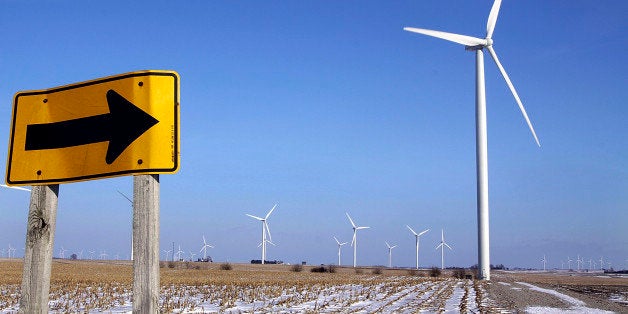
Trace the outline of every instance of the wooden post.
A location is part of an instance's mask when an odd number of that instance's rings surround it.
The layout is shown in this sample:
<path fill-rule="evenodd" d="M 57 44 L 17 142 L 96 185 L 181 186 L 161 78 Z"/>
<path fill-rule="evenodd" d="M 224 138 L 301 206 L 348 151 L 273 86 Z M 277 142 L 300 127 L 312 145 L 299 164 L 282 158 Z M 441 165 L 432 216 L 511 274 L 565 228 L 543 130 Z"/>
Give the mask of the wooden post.
<path fill-rule="evenodd" d="M 159 262 L 159 175 L 154 174 L 152 175 L 142 175 L 134 176 L 133 213 L 133 244 L 134 254 L 133 269 L 134 273 L 133 296 L 133 313 L 159 313 L 159 293 L 160 285 Z"/>
<path fill-rule="evenodd" d="M 31 193 L 28 218 L 21 292 L 21 296 L 19 308 L 19 313 L 48 313 L 48 307 L 51 271 L 51 267 L 58 201 L 59 185 L 50 185 L 46 186 L 33 186 Z"/>

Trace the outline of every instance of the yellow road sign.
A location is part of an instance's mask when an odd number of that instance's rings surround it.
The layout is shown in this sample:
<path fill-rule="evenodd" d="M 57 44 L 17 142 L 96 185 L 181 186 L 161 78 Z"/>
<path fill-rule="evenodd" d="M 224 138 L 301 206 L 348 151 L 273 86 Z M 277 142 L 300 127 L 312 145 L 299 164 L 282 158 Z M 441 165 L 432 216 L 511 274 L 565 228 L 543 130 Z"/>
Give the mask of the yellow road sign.
<path fill-rule="evenodd" d="M 135 174 L 175 173 L 179 168 L 179 75 L 173 71 L 150 71 L 133 72 L 45 90 L 18 92 L 14 98 L 7 164 L 6 185 L 43 185 Z"/>

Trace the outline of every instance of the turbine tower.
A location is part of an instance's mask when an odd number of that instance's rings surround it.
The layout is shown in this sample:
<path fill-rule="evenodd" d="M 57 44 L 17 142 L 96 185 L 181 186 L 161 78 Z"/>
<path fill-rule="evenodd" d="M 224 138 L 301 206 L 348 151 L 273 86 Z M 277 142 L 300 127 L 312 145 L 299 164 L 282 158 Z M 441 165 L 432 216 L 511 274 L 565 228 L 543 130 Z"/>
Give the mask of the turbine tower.
<path fill-rule="evenodd" d="M 543 271 L 546 271 L 546 261 L 547 263 L 546 258 L 546 257 L 547 256 L 543 255 L 543 259 L 541 261 L 543 264 Z"/>
<path fill-rule="evenodd" d="M 117 190 L 118 193 L 130 202 L 131 206 L 132 214 L 133 215 L 134 210 L 133 205 L 133 201 L 123 193 L 121 191 Z M 133 226 L 132 224 L 131 233 L 131 254 L 130 259 L 132 260 L 134 259 L 133 240 Z M 134 220 L 132 219 L 131 219 L 132 221 Z"/>
<path fill-rule="evenodd" d="M 357 239 L 356 234 L 357 236 L 357 230 L 366 229 L 371 228 L 364 226 L 358 227 L 351 218 L 347 212 L 346 215 L 348 218 L 352 226 L 353 230 L 353 237 L 352 239 L 351 246 L 353 246 L 353 266 L 355 269 L 357 262 L 356 264 L 357 258 L 356 260 L 357 252 Z"/>
<path fill-rule="evenodd" d="M 199 251 L 199 254 L 202 250 L 204 252 L 203 256 L 203 260 L 204 262 L 207 258 L 207 256 L 206 254 L 207 248 L 214 248 L 213 246 L 207 243 L 205 238 L 203 234 L 202 239 L 203 237 L 203 245 Z"/>
<path fill-rule="evenodd" d="M 338 266 L 342 265 L 341 264 L 341 247 L 346 244 L 347 244 L 347 242 L 343 242 L 341 243 L 335 236 L 333 237 L 337 243 L 338 247 Z"/>
<path fill-rule="evenodd" d="M 407 224 L 407 227 L 412 233 L 415 237 L 416 255 L 416 268 L 418 271 L 419 267 L 419 237 L 429 231 L 429 229 L 427 229 L 423 231 L 418 234 L 410 227 Z"/>
<path fill-rule="evenodd" d="M 404 30 L 438 38 L 464 45 L 466 50 L 475 51 L 476 59 L 476 140 L 477 196 L 478 244 L 478 277 L 482 280 L 490 280 L 489 208 L 488 191 L 488 164 L 486 114 L 486 105 L 483 49 L 487 49 L 495 62 L 513 95 L 526 122 L 536 142 L 540 146 L 539 141 L 521 101 L 509 77 L 501 64 L 493 47 L 492 37 L 502 0 L 495 0 L 489 15 L 487 23 L 487 31 L 485 39 L 426 29 L 407 27 Z"/>
<path fill-rule="evenodd" d="M 262 241 L 260 245 L 261 245 L 262 249 L 262 258 L 261 263 L 265 265 L 266 253 L 266 243 L 268 242 L 272 244 L 272 240 L 271 233 L 270 233 L 267 221 L 268 218 L 274 210 L 276 208 L 277 204 L 275 204 L 267 214 L 264 218 L 258 217 L 253 215 L 247 214 L 246 215 L 262 222 Z M 266 239 L 266 235 L 268 235 L 268 240 Z"/>
<path fill-rule="evenodd" d="M 440 244 L 436 247 L 436 249 L 441 248 L 441 269 L 444 269 L 444 248 L 446 247 L 450 249 L 450 250 L 454 250 L 445 242 L 444 237 L 444 232 L 442 228 L 441 231 L 441 240 Z"/>
<path fill-rule="evenodd" d="M 389 246 L 391 245 L 387 242 L 385 242 L 388 248 L 389 261 L 388 266 L 390 269 L 392 266 L 392 249 L 396 247 L 397 247 L 397 245 Z"/>

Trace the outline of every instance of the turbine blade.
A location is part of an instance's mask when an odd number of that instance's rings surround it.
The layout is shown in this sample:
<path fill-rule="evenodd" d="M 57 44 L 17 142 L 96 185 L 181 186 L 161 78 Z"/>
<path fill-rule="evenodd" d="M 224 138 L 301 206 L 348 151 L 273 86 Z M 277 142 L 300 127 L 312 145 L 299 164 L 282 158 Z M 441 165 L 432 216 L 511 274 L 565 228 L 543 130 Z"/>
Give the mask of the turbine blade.
<path fill-rule="evenodd" d="M 367 229 L 371 228 L 367 226 L 362 226 L 364 227 L 356 227 L 356 230 Z"/>
<path fill-rule="evenodd" d="M 388 242 L 385 242 L 388 248 L 390 249 L 391 247 Z"/>
<path fill-rule="evenodd" d="M 348 218 L 353 227 L 356 228 L 356 226 L 352 219 L 351 218 L 347 212 L 346 215 Z"/>
<path fill-rule="evenodd" d="M 248 214 L 245 214 L 248 216 L 255 219 L 262 221 L 264 221 L 264 220 L 263 218 Z"/>
<path fill-rule="evenodd" d="M 443 244 L 444 243 L 440 243 L 440 244 L 436 246 L 435 250 L 439 249 Z"/>
<path fill-rule="evenodd" d="M 274 246 L 277 246 L 271 241 L 267 240 L 266 242 Z"/>
<path fill-rule="evenodd" d="M 206 242 L 206 240 L 204 236 L 204 234 L 202 238 L 203 238 L 204 245 L 208 244 Z"/>
<path fill-rule="evenodd" d="M 416 236 L 418 236 L 418 235 L 412 228 L 407 225 L 406 225 L 409 230 Z"/>
<path fill-rule="evenodd" d="M 529 128 L 538 146 L 540 147 L 540 143 L 532 125 L 524 107 L 509 77 L 500 62 L 495 51 L 492 46 L 488 46 L 487 48 L 505 80 L 513 95 L 518 105 Z"/>
<path fill-rule="evenodd" d="M 390 248 L 392 249 L 396 247 L 398 246 L 396 245 L 395 245 Z"/>
<path fill-rule="evenodd" d="M 451 250 L 453 250 L 447 243 L 443 243 L 445 246 Z"/>
<path fill-rule="evenodd" d="M 496 23 L 501 3 L 501 0 L 495 0 L 495 1 L 490 12 L 487 23 L 487 32 L 486 37 L 488 38 L 492 38 L 492 36 Z"/>
<path fill-rule="evenodd" d="M 348 242 L 343 242 L 338 244 L 340 245 L 340 246 L 348 244 Z"/>
<path fill-rule="evenodd" d="M 425 35 L 442 39 L 461 44 L 467 46 L 476 46 L 481 45 L 483 46 L 487 44 L 487 40 L 469 36 L 439 31 L 424 29 L 409 27 L 405 27 L 404 30 Z"/>
<path fill-rule="evenodd" d="M 265 229 L 269 238 L 269 241 L 272 241 L 272 237 L 270 232 L 268 223 L 265 221 L 264 220 Z"/>
<path fill-rule="evenodd" d="M 277 205 L 278 204 L 275 204 L 270 211 L 269 211 L 265 217 L 265 219 L 269 219 L 268 218 L 275 209 Z"/>
<path fill-rule="evenodd" d="M 340 245 L 340 241 L 334 236 L 333 238 L 334 238 L 338 245 Z"/>
<path fill-rule="evenodd" d="M 430 229 L 427 229 L 418 234 L 418 236 L 420 236 L 428 232 Z"/>

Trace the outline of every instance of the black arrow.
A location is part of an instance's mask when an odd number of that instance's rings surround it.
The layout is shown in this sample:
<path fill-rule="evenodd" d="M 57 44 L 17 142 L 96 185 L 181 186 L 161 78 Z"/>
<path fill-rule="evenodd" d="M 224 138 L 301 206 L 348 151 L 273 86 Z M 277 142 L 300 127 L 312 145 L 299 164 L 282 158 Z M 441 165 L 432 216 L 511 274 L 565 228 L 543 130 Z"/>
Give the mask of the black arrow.
<path fill-rule="evenodd" d="M 25 150 L 57 149 L 108 141 L 109 143 L 105 160 L 107 164 L 112 164 L 130 144 L 159 121 L 131 103 L 119 94 L 113 90 L 108 90 L 106 97 L 110 113 L 77 119 L 45 124 L 33 124 L 27 126 Z"/>

